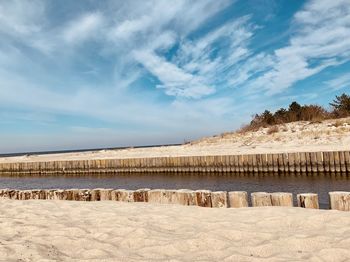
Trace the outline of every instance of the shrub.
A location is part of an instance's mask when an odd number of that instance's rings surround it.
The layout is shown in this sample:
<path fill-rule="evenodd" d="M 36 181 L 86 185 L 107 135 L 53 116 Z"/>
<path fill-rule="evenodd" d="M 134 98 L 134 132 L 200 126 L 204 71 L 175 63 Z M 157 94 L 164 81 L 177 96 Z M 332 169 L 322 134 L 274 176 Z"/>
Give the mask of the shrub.
<path fill-rule="evenodd" d="M 340 95 L 342 96 L 337 96 L 330 105 L 334 108 L 330 112 L 321 106 L 317 105 L 301 105 L 295 101 L 289 105 L 288 109 L 282 108 L 273 113 L 267 110 L 260 114 L 255 114 L 249 125 L 244 126 L 239 130 L 240 134 L 248 131 L 256 131 L 260 128 L 264 128 L 278 124 L 282 124 L 297 121 L 309 121 L 315 123 L 320 122 L 326 119 L 343 117 L 350 116 L 350 96 L 345 94 Z"/>
<path fill-rule="evenodd" d="M 267 131 L 268 136 L 269 135 L 275 133 L 279 131 L 279 127 L 276 125 L 269 127 Z"/>
<path fill-rule="evenodd" d="M 336 117 L 342 117 L 349 116 L 350 114 L 350 96 L 344 93 L 341 95 L 336 97 L 330 105 L 334 108 L 333 112 Z"/>

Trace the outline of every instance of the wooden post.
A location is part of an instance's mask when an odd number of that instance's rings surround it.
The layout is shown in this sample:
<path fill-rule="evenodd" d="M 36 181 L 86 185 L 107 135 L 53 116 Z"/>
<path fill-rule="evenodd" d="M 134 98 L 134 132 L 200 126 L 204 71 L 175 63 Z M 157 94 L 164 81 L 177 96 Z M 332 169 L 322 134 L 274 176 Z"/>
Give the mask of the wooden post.
<path fill-rule="evenodd" d="M 104 190 L 100 188 L 95 188 L 97 189 L 92 189 L 90 193 L 91 195 L 90 199 L 92 200 L 90 201 L 100 201 L 101 199 L 101 197 L 100 190 Z"/>
<path fill-rule="evenodd" d="M 247 155 L 247 162 L 248 168 L 248 172 L 251 173 L 254 171 L 253 166 L 253 156 L 254 155 L 251 154 Z"/>
<path fill-rule="evenodd" d="M 244 173 L 244 164 L 243 155 L 238 155 L 238 159 L 239 171 L 240 173 Z"/>
<path fill-rule="evenodd" d="M 273 159 L 273 155 L 271 154 L 267 154 L 268 171 L 269 173 L 273 173 L 274 171 Z"/>
<path fill-rule="evenodd" d="M 228 192 L 229 206 L 229 207 L 234 208 L 248 207 L 248 196 L 247 192 L 243 191 L 230 191 L 232 192 Z"/>
<path fill-rule="evenodd" d="M 147 192 L 148 194 L 148 202 L 151 203 L 161 203 L 161 200 L 164 189 L 152 189 Z"/>
<path fill-rule="evenodd" d="M 327 173 L 330 172 L 330 162 L 329 153 L 327 152 L 323 152 L 324 166 L 325 173 L 326 171 Z"/>
<path fill-rule="evenodd" d="M 256 154 L 254 154 L 252 155 L 253 159 L 253 171 L 254 173 L 258 173 L 258 162 L 257 158 L 258 160 L 258 155 Z"/>
<path fill-rule="evenodd" d="M 293 174 L 295 173 L 295 157 L 294 153 L 288 153 L 288 158 L 289 172 Z"/>
<path fill-rule="evenodd" d="M 271 198 L 271 194 L 264 192 L 255 192 L 251 194 L 251 198 L 252 204 L 253 207 L 268 206 L 272 206 Z"/>
<path fill-rule="evenodd" d="M 212 207 L 221 208 L 227 208 L 228 204 L 227 197 L 227 192 L 225 191 L 214 191 L 216 192 L 211 192 L 211 197 Z"/>
<path fill-rule="evenodd" d="M 135 191 L 134 192 L 134 202 L 148 202 L 148 191 L 151 190 L 146 188 L 144 189 L 139 189 Z"/>
<path fill-rule="evenodd" d="M 299 153 L 300 163 L 300 171 L 303 173 L 307 172 L 306 171 L 306 159 L 305 152 L 301 152 Z"/>
<path fill-rule="evenodd" d="M 273 171 L 274 173 L 278 173 L 279 169 L 278 158 L 278 154 L 273 154 L 272 157 Z"/>
<path fill-rule="evenodd" d="M 310 155 L 311 160 L 312 170 L 313 173 L 317 173 L 318 167 L 316 152 L 311 152 Z"/>
<path fill-rule="evenodd" d="M 298 207 L 315 209 L 319 209 L 318 195 L 313 193 L 305 193 L 301 194 L 298 194 L 297 197 Z"/>
<path fill-rule="evenodd" d="M 285 171 L 283 160 L 283 154 L 278 154 L 278 169 L 279 173 L 284 173 Z"/>
<path fill-rule="evenodd" d="M 50 190 L 46 190 L 46 199 L 50 200 L 54 200 L 55 198 L 54 199 L 56 189 L 48 189 Z"/>
<path fill-rule="evenodd" d="M 335 167 L 334 156 L 333 152 L 328 152 L 329 156 L 329 162 L 330 168 L 330 172 L 333 173 L 335 172 Z"/>
<path fill-rule="evenodd" d="M 203 207 L 212 207 L 211 195 L 211 191 L 209 190 L 197 190 L 196 193 L 197 205 Z"/>
<path fill-rule="evenodd" d="M 336 152 L 333 152 L 334 156 L 334 160 L 335 170 L 338 174 L 341 170 L 340 165 L 340 160 L 338 152 L 334 151 Z"/>
<path fill-rule="evenodd" d="M 300 154 L 297 152 L 295 152 L 294 155 L 295 171 L 296 173 L 300 173 L 301 171 Z"/>
<path fill-rule="evenodd" d="M 64 192 L 64 190 L 56 190 L 54 193 L 54 200 L 66 200 L 66 196 Z"/>
<path fill-rule="evenodd" d="M 293 206 L 293 197 L 292 193 L 276 192 L 275 193 L 271 193 L 271 201 L 273 206 Z"/>
<path fill-rule="evenodd" d="M 289 162 L 288 155 L 287 153 L 283 153 L 282 155 L 283 161 L 284 171 L 285 173 L 289 173 Z"/>
<path fill-rule="evenodd" d="M 20 193 L 20 200 L 29 200 L 31 197 L 31 190 L 22 190 Z"/>
<path fill-rule="evenodd" d="M 344 152 L 345 153 L 346 152 L 341 151 L 340 153 L 339 151 L 340 166 L 341 172 L 345 174 L 346 172 L 345 156 Z"/>
<path fill-rule="evenodd" d="M 186 205 L 197 205 L 196 192 L 192 190 L 182 189 L 175 191 L 175 194 L 172 194 L 172 198 L 171 202 L 175 204 Z"/>
<path fill-rule="evenodd" d="M 66 189 L 68 190 L 64 190 L 64 193 L 66 197 L 66 200 L 74 200 L 74 191 L 78 189 Z"/>
<path fill-rule="evenodd" d="M 263 172 L 263 159 L 262 161 L 263 156 L 262 154 L 258 154 L 257 157 L 258 172 L 261 173 Z"/>
<path fill-rule="evenodd" d="M 316 152 L 317 166 L 317 171 L 323 173 L 324 171 L 324 161 L 322 152 Z"/>
<path fill-rule="evenodd" d="M 112 193 L 113 189 L 101 189 L 100 192 L 100 201 L 107 201 L 112 200 Z"/>
<path fill-rule="evenodd" d="M 130 190 L 120 189 L 112 191 L 114 192 L 114 197 L 113 197 L 116 201 L 129 202 L 134 202 L 134 191 Z"/>
<path fill-rule="evenodd" d="M 330 204 L 330 209 L 342 211 L 350 211 L 350 192 L 345 192 L 338 191 L 334 192 L 329 192 Z"/>
<path fill-rule="evenodd" d="M 344 154 L 344 159 L 346 160 L 344 160 L 347 172 L 350 173 L 350 153 L 349 151 L 345 151 Z"/>

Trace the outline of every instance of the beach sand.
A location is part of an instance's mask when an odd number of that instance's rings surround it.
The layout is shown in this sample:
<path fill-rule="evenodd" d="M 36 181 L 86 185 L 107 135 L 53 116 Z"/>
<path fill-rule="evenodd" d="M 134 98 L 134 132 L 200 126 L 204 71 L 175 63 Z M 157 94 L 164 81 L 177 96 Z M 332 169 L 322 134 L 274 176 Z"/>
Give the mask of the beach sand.
<path fill-rule="evenodd" d="M 333 151 L 345 151 L 349 150 L 350 140 L 350 118 L 328 120 L 318 123 L 314 123 L 303 121 L 290 123 L 283 125 L 279 125 L 276 132 L 270 133 L 269 128 L 262 128 L 258 131 L 241 133 L 235 132 L 229 132 L 217 136 L 204 138 L 184 145 L 174 146 L 165 146 L 146 148 L 134 148 L 80 152 L 50 154 L 32 155 L 28 155 L 12 157 L 0 157 L 0 163 L 24 162 L 72 160 L 107 159 L 118 159 L 133 158 L 191 156 L 220 155 L 250 154 L 271 153 Z"/>
<path fill-rule="evenodd" d="M 158 205 L 143 203 L 125 203 L 108 201 L 102 202 L 44 201 L 36 200 L 32 201 L 0 200 L 0 261 L 82 261 L 86 260 L 97 261 L 304 261 L 350 261 L 350 212 L 275 207 L 230 209 L 216 209 L 171 205 Z"/>

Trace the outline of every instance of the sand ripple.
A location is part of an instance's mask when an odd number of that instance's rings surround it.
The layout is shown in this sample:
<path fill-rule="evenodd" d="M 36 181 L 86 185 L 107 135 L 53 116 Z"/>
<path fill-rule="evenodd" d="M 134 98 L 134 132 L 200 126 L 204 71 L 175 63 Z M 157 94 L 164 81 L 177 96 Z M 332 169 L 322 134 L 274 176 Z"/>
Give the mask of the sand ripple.
<path fill-rule="evenodd" d="M 350 212 L 274 207 L 235 209 L 212 209 L 171 205 L 154 205 L 142 203 L 95 202 L 45 201 L 21 201 L 1 200 L 0 205 L 0 261 L 80 261 L 84 260 L 99 261 L 243 261 L 350 261 Z"/>

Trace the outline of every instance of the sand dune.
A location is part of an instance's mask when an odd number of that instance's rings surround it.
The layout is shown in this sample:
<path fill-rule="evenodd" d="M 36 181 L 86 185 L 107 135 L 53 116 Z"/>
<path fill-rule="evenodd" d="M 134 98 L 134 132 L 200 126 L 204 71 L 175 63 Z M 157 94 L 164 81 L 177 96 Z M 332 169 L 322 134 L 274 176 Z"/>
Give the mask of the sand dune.
<path fill-rule="evenodd" d="M 94 202 L 46 201 L 21 201 L 1 200 L 0 205 L 0 261 L 46 261 L 50 260 L 69 261 L 91 260 L 96 261 L 248 261 L 350 261 L 350 213 L 324 210 L 310 210 L 295 208 L 278 208 L 209 209 L 197 207 L 187 207 L 172 205 L 155 205 L 140 203 Z"/>
<path fill-rule="evenodd" d="M 107 159 L 116 158 L 120 159 L 129 158 L 161 157 L 172 156 L 192 156 L 215 155 L 248 154 L 271 153 L 296 152 L 333 151 L 342 151 L 349 150 L 350 140 L 350 118 L 329 120 L 319 123 L 312 123 L 304 121 L 291 123 L 278 126 L 278 131 L 273 133 L 269 133 L 269 128 L 263 128 L 254 132 L 239 133 L 235 132 L 227 133 L 217 136 L 205 138 L 190 143 L 185 145 L 175 146 L 168 146 L 148 148 L 133 148 L 114 150 L 106 150 L 83 152 L 63 153 L 43 155 L 28 155 L 16 157 L 0 157 L 0 163 L 45 161 L 64 160 Z"/>

